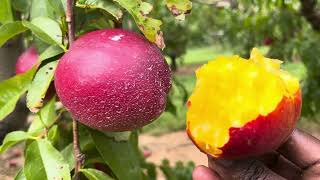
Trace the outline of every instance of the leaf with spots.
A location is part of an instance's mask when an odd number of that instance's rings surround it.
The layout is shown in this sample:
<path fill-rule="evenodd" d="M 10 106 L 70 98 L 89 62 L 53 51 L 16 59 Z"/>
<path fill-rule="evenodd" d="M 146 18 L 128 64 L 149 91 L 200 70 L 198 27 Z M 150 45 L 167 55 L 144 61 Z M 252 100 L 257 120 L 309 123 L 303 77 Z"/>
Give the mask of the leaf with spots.
<path fill-rule="evenodd" d="M 58 61 L 54 61 L 47 64 L 40 68 L 36 74 L 34 79 L 31 84 L 31 86 L 27 94 L 27 106 L 30 110 L 32 112 L 36 112 L 41 108 L 43 104 L 43 100 L 54 76 L 54 74 Z"/>
<path fill-rule="evenodd" d="M 75 161 L 73 151 L 73 143 L 71 143 L 65 147 L 61 152 L 62 155 L 67 162 L 69 166 L 69 170 L 71 171 L 74 167 L 75 165 Z"/>
<path fill-rule="evenodd" d="M 109 13 L 118 20 L 122 18 L 123 14 L 120 8 L 117 4 L 113 3 L 112 0 L 78 0 L 76 4 L 77 7 L 84 8 L 94 8 L 92 9 L 98 8 L 106 11 Z"/>
<path fill-rule="evenodd" d="M 189 0 L 166 0 L 166 4 L 168 8 L 171 12 L 176 18 L 176 19 L 180 20 L 184 20 L 185 19 L 185 15 L 190 13 L 192 6 L 192 2 Z"/>
<path fill-rule="evenodd" d="M 163 49 L 165 46 L 163 38 L 163 34 L 161 30 L 160 31 L 160 27 L 162 23 L 161 21 L 147 16 L 150 12 L 152 9 L 152 5 L 146 2 L 144 2 L 140 0 L 113 0 L 117 2 L 118 2 L 120 6 L 127 10 L 131 15 L 135 21 L 138 27 L 148 40 L 156 44 L 159 48 Z"/>
<path fill-rule="evenodd" d="M 31 124 L 30 125 L 28 131 L 28 133 L 34 136 L 39 136 L 44 130 L 44 129 L 49 127 L 53 125 L 57 119 L 57 116 L 55 108 L 56 99 L 54 96 L 50 101 L 45 104 L 45 105 L 34 117 Z"/>
<path fill-rule="evenodd" d="M 51 180 L 56 179 L 71 180 L 70 172 L 69 171 L 69 167 L 67 163 L 59 151 L 54 148 L 49 141 L 42 139 L 33 142 L 27 147 L 24 168 L 24 172 L 27 179 Z"/>

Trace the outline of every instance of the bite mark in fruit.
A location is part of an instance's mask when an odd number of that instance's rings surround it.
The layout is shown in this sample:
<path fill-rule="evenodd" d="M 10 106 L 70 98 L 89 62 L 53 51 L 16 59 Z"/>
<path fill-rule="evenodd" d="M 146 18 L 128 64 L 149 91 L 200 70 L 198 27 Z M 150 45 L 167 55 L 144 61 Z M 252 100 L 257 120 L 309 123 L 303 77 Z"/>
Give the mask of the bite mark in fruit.
<path fill-rule="evenodd" d="M 198 69 L 196 73 L 197 79 L 196 87 L 189 99 L 187 117 L 187 133 L 200 150 L 216 158 L 237 158 L 258 155 L 275 149 L 286 140 L 293 130 L 297 120 L 300 116 L 301 102 L 301 94 L 298 80 L 286 72 L 280 69 L 281 60 L 269 59 L 262 56 L 257 49 L 253 49 L 249 60 L 244 59 L 237 56 L 227 57 L 222 56 Z"/>

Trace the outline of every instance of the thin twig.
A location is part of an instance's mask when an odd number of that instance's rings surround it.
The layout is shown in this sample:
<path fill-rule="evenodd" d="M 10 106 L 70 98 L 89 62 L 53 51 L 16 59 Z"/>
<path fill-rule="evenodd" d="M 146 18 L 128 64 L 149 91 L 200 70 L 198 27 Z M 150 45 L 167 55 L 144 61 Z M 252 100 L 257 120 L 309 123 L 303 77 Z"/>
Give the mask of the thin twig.
<path fill-rule="evenodd" d="M 68 32 L 69 48 L 73 42 L 75 38 L 74 25 L 74 18 L 73 14 L 74 0 L 67 0 L 66 9 L 66 20 L 68 28 Z"/>
<path fill-rule="evenodd" d="M 48 131 L 57 123 L 61 116 L 62 116 L 63 112 L 66 112 L 63 110 L 61 110 L 54 120 L 53 123 L 46 127 L 45 126 L 45 130 L 37 137 L 40 138 L 41 138 L 48 135 Z"/>
<path fill-rule="evenodd" d="M 73 144 L 74 152 L 73 150 L 75 160 L 75 164 L 74 179 L 79 179 L 79 172 L 82 165 L 84 161 L 84 157 L 81 153 L 79 144 L 78 133 L 78 123 L 73 117 Z M 68 28 L 68 32 L 69 48 L 70 48 L 75 39 L 74 24 L 74 18 L 73 14 L 74 0 L 67 0 L 66 9 L 66 20 Z"/>
<path fill-rule="evenodd" d="M 75 165 L 74 179 L 79 179 L 79 172 L 83 163 L 84 163 L 84 155 L 81 153 L 80 148 L 78 136 L 78 123 L 74 118 L 73 121 L 73 145 L 74 151 Z"/>

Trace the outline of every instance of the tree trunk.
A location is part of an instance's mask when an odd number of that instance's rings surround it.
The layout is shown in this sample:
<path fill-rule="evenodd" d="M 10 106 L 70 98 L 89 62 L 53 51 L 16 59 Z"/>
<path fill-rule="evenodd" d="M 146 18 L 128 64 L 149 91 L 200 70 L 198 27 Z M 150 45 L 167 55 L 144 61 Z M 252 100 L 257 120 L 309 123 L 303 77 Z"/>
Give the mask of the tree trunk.
<path fill-rule="evenodd" d="M 21 40 L 17 38 L 17 39 L 7 42 L 4 46 L 0 48 L 0 81 L 2 81 L 11 77 L 15 74 L 15 67 L 16 61 L 22 50 L 22 45 Z M 7 133 L 20 129 L 25 127 L 25 123 L 27 118 L 28 111 L 25 105 L 24 100 L 20 100 L 17 104 L 17 105 L 14 111 L 2 121 L 0 121 L 0 143 L 2 143 L 3 139 Z"/>
<path fill-rule="evenodd" d="M 178 71 L 177 70 L 177 64 L 176 59 L 177 59 L 175 55 L 171 55 L 170 57 L 171 61 L 171 70 L 174 72 Z"/>
<path fill-rule="evenodd" d="M 300 0 L 301 4 L 301 12 L 302 14 L 312 26 L 314 30 L 319 31 L 320 31 L 320 11 L 316 9 L 317 1 L 318 0 Z"/>

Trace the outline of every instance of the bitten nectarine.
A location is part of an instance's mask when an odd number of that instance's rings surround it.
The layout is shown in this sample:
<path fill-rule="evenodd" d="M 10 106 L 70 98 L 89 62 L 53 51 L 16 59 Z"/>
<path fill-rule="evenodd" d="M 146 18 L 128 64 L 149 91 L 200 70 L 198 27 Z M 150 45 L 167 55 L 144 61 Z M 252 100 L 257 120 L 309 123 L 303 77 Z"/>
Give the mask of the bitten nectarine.
<path fill-rule="evenodd" d="M 160 115 L 166 106 L 166 97 L 171 85 L 171 75 L 169 67 L 159 49 L 140 35 L 126 30 L 116 29 L 110 29 L 106 30 L 99 30 L 88 33 L 82 36 L 74 42 L 67 53 L 61 58 L 56 70 L 55 77 L 55 86 L 59 97 L 62 103 L 71 113 L 75 119 L 88 126 L 97 129 L 109 131 L 124 131 L 139 128 L 149 123 Z"/>
<path fill-rule="evenodd" d="M 301 105 L 301 95 L 299 81 L 287 72 L 280 69 L 281 61 L 264 57 L 259 53 L 257 49 L 253 49 L 249 61 L 238 56 L 226 57 L 222 56 L 198 69 L 196 73 L 197 79 L 196 86 L 188 101 L 187 124 L 187 133 L 196 146 L 203 152 L 216 158 L 224 158 L 229 159 L 260 155 L 274 150 L 284 143 L 292 132 L 300 115 Z"/>

